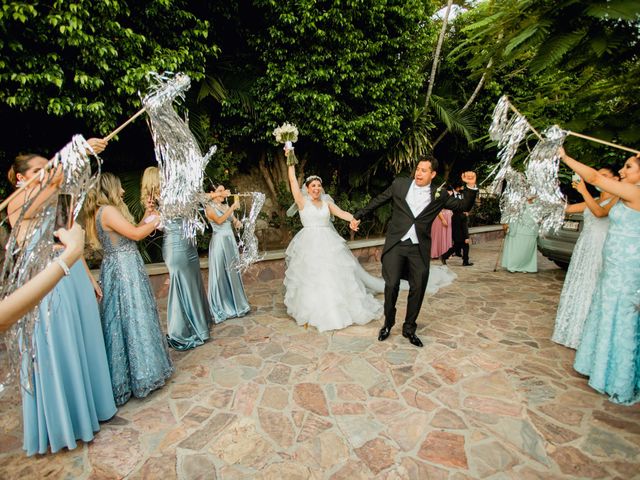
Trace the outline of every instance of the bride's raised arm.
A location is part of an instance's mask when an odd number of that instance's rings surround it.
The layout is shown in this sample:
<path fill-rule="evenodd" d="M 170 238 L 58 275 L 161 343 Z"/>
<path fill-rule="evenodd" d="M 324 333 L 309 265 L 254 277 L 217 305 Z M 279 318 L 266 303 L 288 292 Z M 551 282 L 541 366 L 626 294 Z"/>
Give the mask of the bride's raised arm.
<path fill-rule="evenodd" d="M 299 210 L 303 210 L 304 206 L 304 198 L 300 189 L 296 175 L 295 169 L 295 165 L 288 165 L 288 176 L 290 185 L 290 189 L 295 202 Z M 289 155 L 290 150 L 285 149 L 285 156 Z"/>

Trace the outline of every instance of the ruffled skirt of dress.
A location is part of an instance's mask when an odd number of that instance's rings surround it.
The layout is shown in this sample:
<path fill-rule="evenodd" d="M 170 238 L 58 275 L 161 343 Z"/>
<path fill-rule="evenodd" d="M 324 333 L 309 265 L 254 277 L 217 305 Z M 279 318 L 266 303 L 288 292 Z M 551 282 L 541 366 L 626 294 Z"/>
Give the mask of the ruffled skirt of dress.
<path fill-rule="evenodd" d="M 294 318 L 299 325 L 308 324 L 315 327 L 320 331 L 341 329 L 353 324 L 363 325 L 376 318 L 380 318 L 383 312 L 382 303 L 369 294 L 358 274 L 359 265 L 344 241 L 330 225 L 329 227 L 305 227 L 292 239 L 285 253 L 286 269 L 284 282 L 285 290 L 284 302 L 287 308 L 287 313 Z"/>

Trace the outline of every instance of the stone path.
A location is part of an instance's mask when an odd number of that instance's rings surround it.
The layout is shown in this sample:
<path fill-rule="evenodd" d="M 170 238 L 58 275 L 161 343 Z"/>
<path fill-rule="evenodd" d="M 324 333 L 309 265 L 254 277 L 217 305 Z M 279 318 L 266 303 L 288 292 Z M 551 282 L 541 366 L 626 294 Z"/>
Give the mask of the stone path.
<path fill-rule="evenodd" d="M 473 268 L 461 268 L 459 258 L 449 262 L 459 277 L 455 284 L 428 298 L 419 319 L 419 332 L 426 347 L 418 350 L 401 337 L 398 326 L 386 343 L 375 340 L 380 323 L 324 334 L 298 327 L 286 314 L 282 299 L 281 279 L 250 286 L 251 315 L 242 319 L 229 321 L 213 328 L 214 341 L 187 353 L 171 352 L 178 369 L 168 385 L 143 400 L 130 400 L 90 443 L 53 455 L 26 458 L 21 449 L 21 419 L 19 397 L 15 392 L 0 399 L 0 478 L 256 479 L 467 479 L 640 478 L 640 405 L 625 407 L 614 405 L 588 387 L 585 379 L 571 369 L 574 352 L 549 341 L 564 273 L 541 256 L 539 274 L 512 274 L 502 271 L 492 272 L 499 243 L 491 242 L 472 247 Z M 406 293 L 401 293 L 398 316 L 404 315 Z M 369 271 L 379 272 L 379 264 L 368 264 Z"/>

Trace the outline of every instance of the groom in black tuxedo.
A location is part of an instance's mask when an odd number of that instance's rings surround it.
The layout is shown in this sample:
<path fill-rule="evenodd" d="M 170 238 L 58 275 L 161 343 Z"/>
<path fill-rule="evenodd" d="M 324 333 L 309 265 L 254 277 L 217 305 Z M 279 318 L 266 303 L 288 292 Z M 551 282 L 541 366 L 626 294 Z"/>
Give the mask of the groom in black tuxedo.
<path fill-rule="evenodd" d="M 395 322 L 396 305 L 401 277 L 407 279 L 410 286 L 407 303 L 407 309 L 402 333 L 414 346 L 423 347 L 422 341 L 416 336 L 416 322 L 424 297 L 429 275 L 431 240 L 431 226 L 438 213 L 445 208 L 454 211 L 467 211 L 471 209 L 476 197 L 476 176 L 474 172 L 466 172 L 462 174 L 462 180 L 466 185 L 461 200 L 448 195 L 446 190 L 437 190 L 431 186 L 431 181 L 435 177 L 438 166 L 437 160 L 430 156 L 420 156 L 418 161 L 413 179 L 405 177 L 397 177 L 390 187 L 376 197 L 364 208 L 356 212 L 350 226 L 353 230 L 357 230 L 360 219 L 388 201 L 393 200 L 393 212 L 388 227 L 382 254 L 382 274 L 385 281 L 385 300 L 384 304 L 385 320 L 384 326 L 379 333 L 378 340 L 383 341 L 387 339 Z"/>

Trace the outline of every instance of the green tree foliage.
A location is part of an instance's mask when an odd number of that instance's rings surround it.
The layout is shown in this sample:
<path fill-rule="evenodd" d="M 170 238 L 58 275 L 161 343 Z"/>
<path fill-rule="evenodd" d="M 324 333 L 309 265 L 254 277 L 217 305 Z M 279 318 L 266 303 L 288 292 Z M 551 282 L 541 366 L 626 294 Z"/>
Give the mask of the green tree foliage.
<path fill-rule="evenodd" d="M 217 54 L 218 48 L 208 43 L 209 23 L 192 13 L 188 0 L 133 0 L 19 1 L 4 0 L 0 9 L 0 103 L 15 109 L 83 119 L 89 125 L 106 134 L 128 115 L 140 107 L 138 92 L 146 87 L 145 76 L 149 71 L 183 71 L 195 79 L 203 78 L 207 57 Z"/>
<path fill-rule="evenodd" d="M 255 0 L 249 9 L 241 11 L 244 24 L 238 28 L 246 30 L 246 48 L 239 60 L 257 60 L 245 72 L 244 79 L 251 79 L 248 97 L 252 99 L 252 108 L 248 110 L 239 97 L 223 104 L 222 115 L 233 123 L 255 142 L 264 145 L 273 145 L 272 129 L 285 120 L 297 124 L 300 129 L 303 145 L 318 145 L 334 156 L 356 156 L 367 152 L 384 150 L 390 141 L 400 134 L 401 122 L 412 115 L 412 108 L 423 82 L 422 70 L 432 31 L 429 23 L 430 5 L 422 0 L 379 0 L 375 1 L 347 0 L 280 2 L 272 0 Z"/>
<path fill-rule="evenodd" d="M 464 37 L 459 43 L 451 59 L 457 63 L 467 61 L 471 75 L 480 76 L 489 60 L 493 60 L 492 81 L 496 96 L 506 92 L 534 125 L 541 129 L 556 122 L 566 128 L 637 147 L 640 143 L 640 132 L 637 128 L 640 112 L 637 101 L 640 91 L 640 2 L 636 0 L 561 0 L 499 0 L 485 2 L 468 16 L 474 20 L 461 31 Z M 607 151 L 595 145 L 581 141 L 572 143 L 585 154 L 597 155 Z"/>

